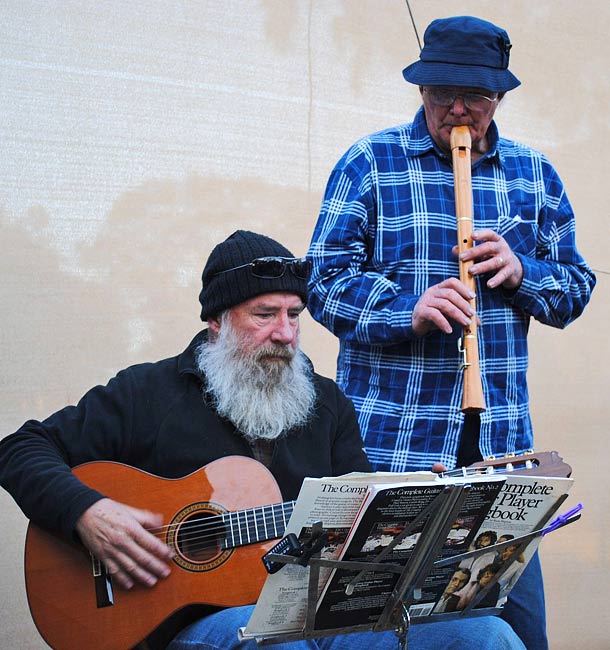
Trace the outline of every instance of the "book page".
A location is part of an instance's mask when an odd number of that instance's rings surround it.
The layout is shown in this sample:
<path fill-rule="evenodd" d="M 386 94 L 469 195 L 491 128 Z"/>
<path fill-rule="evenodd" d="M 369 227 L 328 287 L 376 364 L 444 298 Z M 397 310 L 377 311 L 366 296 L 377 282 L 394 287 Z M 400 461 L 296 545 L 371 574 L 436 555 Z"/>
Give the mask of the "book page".
<path fill-rule="evenodd" d="M 327 477 L 319 479 L 305 479 L 286 530 L 286 534 L 293 533 L 302 541 L 310 536 L 312 525 L 320 520 L 329 538 L 327 544 L 322 550 L 321 558 L 335 560 L 340 557 L 348 535 L 372 486 L 380 482 L 386 486 L 414 482 L 421 485 L 433 485 L 438 476 L 431 472 L 417 472 L 401 474 L 385 472 L 381 473 L 352 473 L 337 477 Z M 287 564 L 276 573 L 268 576 L 254 611 L 248 624 L 240 633 L 241 638 L 255 638 L 300 632 L 305 624 L 308 602 L 309 568 L 293 564 Z M 321 567 L 318 592 L 327 581 L 332 569 Z"/>
<path fill-rule="evenodd" d="M 409 608 L 412 616 L 462 611 L 497 573 L 497 581 L 474 607 L 501 607 L 541 541 L 541 536 L 534 539 L 523 552 L 515 556 L 517 544 L 501 549 L 493 549 L 494 545 L 525 535 L 544 526 L 554 515 L 550 511 L 560 498 L 568 492 L 574 482 L 571 478 L 539 477 L 528 475 L 506 474 L 506 482 L 477 531 L 474 539 L 470 539 L 467 548 L 461 548 L 460 553 L 477 549 L 481 551 L 477 556 L 464 559 L 444 569 L 449 569 L 442 592 L 433 608 Z"/>
<path fill-rule="evenodd" d="M 390 486 L 376 486 L 372 490 L 370 499 L 351 532 L 340 559 L 352 561 L 375 562 L 380 554 L 398 539 L 389 553 L 384 555 L 382 563 L 406 564 L 428 520 L 428 516 L 417 523 L 412 530 L 404 531 L 416 518 L 444 489 L 436 482 Z M 317 607 L 315 619 L 315 630 L 329 630 L 359 625 L 374 625 L 384 608 L 401 574 L 387 571 L 372 571 L 362 575 L 360 571 L 336 569 L 324 589 Z M 346 588 L 358 575 L 358 579 L 349 594 Z"/>
<path fill-rule="evenodd" d="M 285 533 L 294 533 L 300 541 L 309 536 L 314 523 L 321 521 L 325 532 L 329 534 L 328 545 L 321 551 L 321 556 L 327 559 L 337 559 L 348 533 L 368 492 L 374 474 L 364 474 L 362 479 L 345 481 L 340 477 L 317 479 L 305 478 Z M 253 613 L 245 629 L 241 633 L 242 638 L 262 637 L 302 631 L 305 622 L 307 609 L 309 568 L 294 564 L 287 564 L 276 573 L 268 576 Z M 322 568 L 320 572 L 320 583 L 324 584 L 330 570 Z"/>
<path fill-rule="evenodd" d="M 412 483 L 401 486 L 375 486 L 372 498 L 351 533 L 342 556 L 342 560 L 357 560 L 373 562 L 393 541 L 397 540 L 390 553 L 384 556 L 382 561 L 406 566 L 428 521 L 427 517 L 410 526 L 418 515 L 434 502 L 446 485 L 468 485 L 468 491 L 456 521 L 466 531 L 463 538 L 464 543 L 474 534 L 496 498 L 504 482 L 504 478 L 500 476 L 488 477 L 479 477 L 443 479 L 432 483 Z M 360 576 L 351 593 L 346 592 L 347 586 L 359 572 L 338 570 L 329 582 L 318 605 L 315 622 L 316 630 L 327 630 L 358 625 L 373 626 L 379 619 L 400 577 L 400 573 L 377 571 Z M 438 575 L 451 570 L 447 568 L 430 572 L 419 590 L 420 600 L 432 608 L 442 592 L 447 579 Z M 446 548 L 454 548 L 455 535 L 449 535 Z"/>

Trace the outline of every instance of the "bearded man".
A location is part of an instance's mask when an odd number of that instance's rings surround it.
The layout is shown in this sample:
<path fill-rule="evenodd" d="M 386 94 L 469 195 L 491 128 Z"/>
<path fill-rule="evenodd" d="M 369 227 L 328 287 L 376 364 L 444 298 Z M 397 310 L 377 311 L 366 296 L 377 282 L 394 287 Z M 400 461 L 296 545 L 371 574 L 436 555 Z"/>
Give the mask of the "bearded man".
<path fill-rule="evenodd" d="M 31 520 L 56 534 L 79 541 L 104 564 L 114 582 L 123 589 L 153 588 L 175 569 L 172 551 L 152 533 L 162 522 L 161 515 L 124 505 L 85 485 L 70 471 L 72 467 L 89 461 L 114 460 L 166 478 L 180 478 L 226 455 L 253 457 L 267 466 L 286 500 L 296 498 L 304 478 L 371 470 L 362 445 L 353 407 L 332 381 L 316 374 L 306 356 L 298 349 L 299 317 L 307 302 L 308 261 L 295 258 L 284 246 L 266 236 L 239 230 L 213 249 L 204 269 L 200 296 L 201 318 L 209 324 L 180 355 L 154 363 L 138 364 L 118 373 L 106 386 L 93 387 L 76 405 L 65 408 L 41 422 L 30 420 L 0 443 L 0 481 Z M 180 613 L 150 636 L 144 648 L 165 648 L 178 627 L 182 629 L 167 647 L 172 650 L 255 648 L 255 641 L 238 642 L 237 629 L 247 623 L 252 607 L 212 608 L 196 607 Z M 479 647 L 493 649 L 524 648 L 507 625 L 492 616 L 476 619 L 418 626 L 409 634 L 410 649 L 468 648 L 473 638 L 480 638 Z M 269 648 L 296 650 L 385 650 L 397 646 L 393 632 L 346 635 L 273 645 Z M 243 492 L 257 489 L 244 480 Z M 146 612 L 134 612 L 132 616 L 146 616 Z"/>

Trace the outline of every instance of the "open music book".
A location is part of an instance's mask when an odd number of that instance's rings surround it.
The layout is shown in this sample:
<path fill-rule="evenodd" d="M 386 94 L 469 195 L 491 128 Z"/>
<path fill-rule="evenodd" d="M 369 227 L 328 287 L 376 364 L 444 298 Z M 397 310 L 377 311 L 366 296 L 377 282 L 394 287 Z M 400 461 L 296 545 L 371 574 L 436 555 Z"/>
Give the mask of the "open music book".
<path fill-rule="evenodd" d="M 474 608 L 490 607 L 499 608 L 505 604 L 507 596 L 528 563 L 542 539 L 540 535 L 527 539 L 528 534 L 541 529 L 550 521 L 565 498 L 573 483 L 572 478 L 524 476 L 509 473 L 500 491 L 487 513 L 481 525 L 470 533 L 462 543 L 456 543 L 452 538 L 462 523 L 461 517 L 453 524 L 442 552 L 443 565 L 436 565 L 425 581 L 422 598 L 410 606 L 409 611 L 413 621 L 417 623 L 417 618 L 452 612 L 470 611 Z M 461 586 L 454 590 L 456 580 Z"/>
<path fill-rule="evenodd" d="M 305 478 L 286 529 L 286 534 L 294 533 L 302 542 L 309 536 L 315 523 L 321 521 L 328 536 L 327 543 L 321 551 L 321 557 L 330 560 L 338 560 L 344 547 L 347 537 L 355 522 L 361 518 L 361 507 L 375 484 L 375 474 L 359 473 L 336 477 L 317 479 Z M 278 572 L 267 577 L 253 614 L 244 633 L 245 637 L 253 637 L 292 633 L 303 628 L 308 608 L 309 568 L 296 564 L 287 564 Z M 398 479 L 401 484 L 417 486 L 424 490 L 429 485 L 436 492 L 435 475 L 427 472 L 401 475 L 393 474 L 380 475 L 387 485 L 394 485 Z M 332 572 L 329 567 L 321 567 L 319 579 L 319 589 L 323 587 Z"/>
<path fill-rule="evenodd" d="M 408 475 L 381 474 L 377 482 L 375 473 L 318 479 L 306 479 L 285 532 L 294 533 L 300 542 L 307 542 L 317 521 L 326 535 L 317 565 L 315 558 L 305 566 L 290 562 L 268 577 L 248 625 L 239 632 L 243 638 L 286 640 L 368 630 L 395 629 L 397 620 L 387 608 L 395 609 L 398 602 L 407 606 L 411 623 L 468 615 L 487 607 L 496 614 L 535 550 L 541 536 L 523 539 L 524 535 L 541 529 L 552 517 L 570 489 L 573 479 L 511 474 L 444 477 L 422 472 Z M 313 564 L 318 577 L 316 586 L 309 583 Z"/>

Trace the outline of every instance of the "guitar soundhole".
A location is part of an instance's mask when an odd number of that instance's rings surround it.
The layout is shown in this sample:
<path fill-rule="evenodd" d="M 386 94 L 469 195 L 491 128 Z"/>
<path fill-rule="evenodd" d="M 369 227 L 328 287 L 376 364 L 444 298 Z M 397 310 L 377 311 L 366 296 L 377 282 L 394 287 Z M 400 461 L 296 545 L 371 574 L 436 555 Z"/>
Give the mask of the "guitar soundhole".
<path fill-rule="evenodd" d="M 233 551 L 225 548 L 226 527 L 222 517 L 227 513 L 221 506 L 210 502 L 198 502 L 191 504 L 179 512 L 173 519 L 168 529 L 167 544 L 175 551 L 174 562 L 187 571 L 202 572 L 213 570 L 225 562 L 231 555 Z"/>
<path fill-rule="evenodd" d="M 185 519 L 179 527 L 176 541 L 179 552 L 190 561 L 195 563 L 206 562 L 215 557 L 221 550 L 221 544 L 225 534 L 225 528 L 218 516 L 205 513 L 198 513 Z"/>

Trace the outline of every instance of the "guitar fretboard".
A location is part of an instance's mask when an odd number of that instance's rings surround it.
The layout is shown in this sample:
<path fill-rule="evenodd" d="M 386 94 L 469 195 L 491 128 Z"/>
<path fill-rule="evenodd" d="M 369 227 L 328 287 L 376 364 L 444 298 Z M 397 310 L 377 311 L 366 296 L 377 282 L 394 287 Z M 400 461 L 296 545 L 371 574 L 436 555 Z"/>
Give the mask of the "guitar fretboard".
<path fill-rule="evenodd" d="M 221 516 L 227 532 L 222 547 L 228 549 L 281 537 L 283 536 L 294 506 L 294 501 L 268 505 L 227 513 Z"/>

